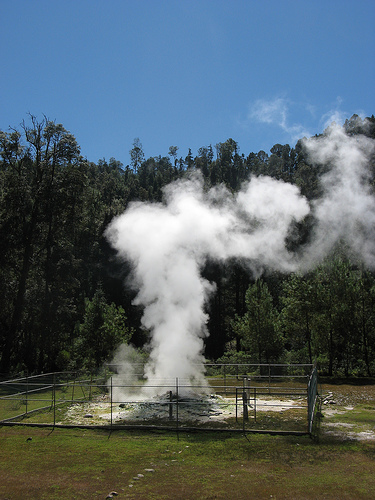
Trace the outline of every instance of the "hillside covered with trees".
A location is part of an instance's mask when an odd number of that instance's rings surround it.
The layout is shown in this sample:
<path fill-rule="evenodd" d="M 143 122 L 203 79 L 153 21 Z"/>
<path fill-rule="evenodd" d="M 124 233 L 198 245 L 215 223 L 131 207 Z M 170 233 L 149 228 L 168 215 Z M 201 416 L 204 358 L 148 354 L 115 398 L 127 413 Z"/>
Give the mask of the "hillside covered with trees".
<path fill-rule="evenodd" d="M 163 202 L 163 187 L 196 171 L 203 177 L 206 189 L 223 183 L 234 194 L 250 176 L 267 176 L 296 185 L 311 204 L 321 193 L 320 175 L 330 169 L 330 164 L 314 164 L 309 161 L 302 140 L 294 146 L 275 144 L 268 154 L 264 151 L 243 153 L 233 138 L 215 145 L 202 146 L 194 157 L 190 150 L 186 158 L 178 157 L 178 147 L 172 145 L 166 154 L 145 159 L 140 139 L 135 139 L 130 153 L 131 163 L 126 166 L 113 158 L 95 163 L 87 161 L 74 136 L 60 124 L 30 116 L 18 129 L 0 132 L 0 373 L 35 372 L 82 369 L 98 370 L 121 343 L 131 343 L 140 349 L 147 345 L 149 333 L 140 327 L 141 308 L 132 304 L 136 291 L 126 284 L 131 270 L 129 264 L 119 261 L 103 233 L 112 219 L 126 210 L 131 201 Z M 208 262 L 202 271 L 205 278 L 216 284 L 216 290 L 207 305 L 209 335 L 205 340 L 206 359 L 236 362 L 310 362 L 317 360 L 322 371 L 331 374 L 374 376 L 375 372 L 375 274 L 357 262 L 351 261 L 340 246 L 327 258 L 307 274 L 266 273 L 256 279 L 240 262 Z M 375 117 L 363 119 L 354 114 L 344 125 L 347 135 L 375 137 Z M 288 244 L 295 249 L 309 240 L 314 221 L 307 217 L 298 227 L 298 232 Z M 370 189 L 374 189 L 375 159 L 372 155 Z"/>

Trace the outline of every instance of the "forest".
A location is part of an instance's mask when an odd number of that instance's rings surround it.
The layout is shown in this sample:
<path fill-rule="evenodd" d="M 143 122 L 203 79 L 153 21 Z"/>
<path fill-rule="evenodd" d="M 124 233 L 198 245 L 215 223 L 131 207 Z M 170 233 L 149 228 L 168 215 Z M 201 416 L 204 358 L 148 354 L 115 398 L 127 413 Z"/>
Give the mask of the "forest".
<path fill-rule="evenodd" d="M 60 124 L 30 115 L 15 129 L 0 132 L 0 374 L 33 373 L 70 370 L 99 370 L 121 343 L 130 343 L 146 356 L 150 332 L 141 326 L 142 307 L 133 304 L 136 291 L 126 283 L 131 270 L 130 264 L 118 260 L 104 233 L 112 219 L 125 211 L 132 201 L 163 203 L 163 187 L 199 171 L 206 189 L 223 184 L 234 194 L 249 177 L 268 176 L 295 185 L 311 204 L 319 197 L 322 189 L 320 179 L 322 172 L 329 171 L 330 165 L 310 162 L 302 139 L 293 146 L 276 144 L 269 151 L 244 154 L 235 140 L 231 138 L 220 144 L 202 146 L 194 156 L 190 149 L 186 158 L 178 157 L 178 146 L 171 146 L 165 154 L 146 159 L 140 139 L 135 138 L 130 153 L 130 164 L 125 166 L 114 158 L 93 163 L 86 159 L 74 136 Z M 207 304 L 209 336 L 205 339 L 205 358 L 214 362 L 307 363 L 317 361 L 321 372 L 328 375 L 375 376 L 375 273 L 347 254 L 344 245 L 337 245 L 329 255 L 313 269 L 305 273 L 266 272 L 256 277 L 239 261 L 207 262 L 201 270 L 203 277 L 217 286 Z M 375 138 L 375 116 L 364 119 L 354 115 L 343 124 L 347 135 Z M 288 244 L 296 250 L 309 239 L 315 221 L 307 216 L 297 227 L 298 234 Z M 370 165 L 371 177 L 368 181 L 372 194 L 375 186 L 375 157 L 373 152 Z"/>

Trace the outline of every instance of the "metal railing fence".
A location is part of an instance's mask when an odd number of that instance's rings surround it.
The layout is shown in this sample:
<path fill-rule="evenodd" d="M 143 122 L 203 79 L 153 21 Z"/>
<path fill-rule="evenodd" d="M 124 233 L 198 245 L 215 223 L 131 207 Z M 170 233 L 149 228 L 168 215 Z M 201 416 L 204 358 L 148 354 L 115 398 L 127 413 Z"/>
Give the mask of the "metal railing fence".
<path fill-rule="evenodd" d="M 207 378 L 208 386 L 190 385 L 176 378 L 173 384 L 158 381 L 153 384 L 146 384 L 140 373 L 138 384 L 122 384 L 116 375 L 89 376 L 74 372 L 62 372 L 20 377 L 0 382 L 0 425 L 10 424 L 115 428 L 158 428 L 178 430 L 196 429 L 209 430 L 241 430 L 247 432 L 257 432 L 311 434 L 317 393 L 317 366 L 307 365 L 227 365 L 215 366 L 215 375 Z M 148 398 L 139 395 L 145 387 L 156 395 Z M 308 366 L 311 370 L 307 376 Z M 125 393 L 131 396 L 122 397 Z"/>

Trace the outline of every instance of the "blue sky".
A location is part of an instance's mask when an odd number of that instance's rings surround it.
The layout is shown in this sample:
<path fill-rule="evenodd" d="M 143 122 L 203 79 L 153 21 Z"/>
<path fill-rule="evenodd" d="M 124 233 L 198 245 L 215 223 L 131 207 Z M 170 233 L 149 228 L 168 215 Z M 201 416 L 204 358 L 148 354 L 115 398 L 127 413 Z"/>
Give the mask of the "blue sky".
<path fill-rule="evenodd" d="M 61 124 L 76 136 L 83 155 L 92 161 L 113 157 L 127 165 L 130 161 L 129 154 L 134 138 L 139 137 L 146 156 L 168 155 L 169 146 L 178 146 L 178 157 L 185 157 L 190 147 L 194 156 L 199 148 L 234 138 L 245 155 L 262 149 L 268 152 L 275 143 L 294 145 L 298 137 L 321 132 L 332 117 L 339 121 L 355 113 L 365 116 L 375 114 L 375 0 L 173 0 L 0 0 L 1 16 L 0 129 L 7 130 L 9 126 L 17 127 L 29 112 L 41 119 L 44 115 Z"/>

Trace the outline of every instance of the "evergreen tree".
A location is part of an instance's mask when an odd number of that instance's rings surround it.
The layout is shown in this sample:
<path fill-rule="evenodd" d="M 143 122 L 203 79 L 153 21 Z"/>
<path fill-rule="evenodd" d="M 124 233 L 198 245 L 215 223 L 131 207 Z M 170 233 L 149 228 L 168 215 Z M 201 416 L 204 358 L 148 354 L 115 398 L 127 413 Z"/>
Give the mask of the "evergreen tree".
<path fill-rule="evenodd" d="M 243 317 L 237 317 L 233 325 L 236 332 L 241 338 L 242 345 L 245 350 L 254 356 L 254 360 L 261 364 L 275 362 L 279 361 L 283 352 L 283 340 L 277 326 L 277 312 L 273 304 L 273 300 L 266 283 L 259 278 L 254 284 L 250 285 L 246 293 L 246 303 L 247 311 Z"/>

